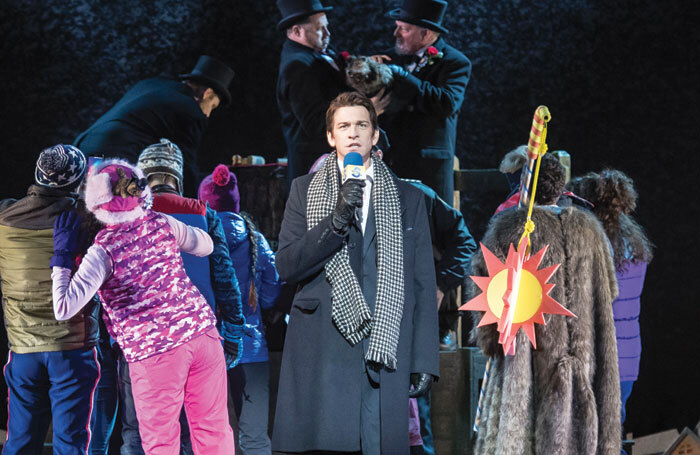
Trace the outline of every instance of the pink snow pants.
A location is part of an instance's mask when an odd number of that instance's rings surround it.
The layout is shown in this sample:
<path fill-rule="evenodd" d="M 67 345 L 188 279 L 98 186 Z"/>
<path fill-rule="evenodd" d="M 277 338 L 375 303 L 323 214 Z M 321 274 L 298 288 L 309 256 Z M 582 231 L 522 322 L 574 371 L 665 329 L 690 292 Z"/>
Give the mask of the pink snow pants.
<path fill-rule="evenodd" d="M 133 396 L 143 448 L 147 455 L 178 455 L 180 450 L 180 429 L 179 418 L 183 401 L 190 429 L 193 452 L 199 455 L 219 454 L 233 455 L 235 451 L 233 433 L 229 424 L 227 406 L 227 378 L 223 348 L 216 328 L 212 328 L 205 333 L 172 350 L 129 364 Z"/>

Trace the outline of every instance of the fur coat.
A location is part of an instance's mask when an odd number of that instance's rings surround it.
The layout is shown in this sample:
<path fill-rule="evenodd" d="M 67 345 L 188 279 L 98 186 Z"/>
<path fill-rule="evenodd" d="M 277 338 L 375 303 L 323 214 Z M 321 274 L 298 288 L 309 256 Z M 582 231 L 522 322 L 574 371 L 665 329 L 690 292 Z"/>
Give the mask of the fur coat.
<path fill-rule="evenodd" d="M 539 268 L 561 263 L 560 268 L 548 282 L 557 284 L 549 295 L 575 314 L 576 318 L 545 314 L 546 326 L 536 325 L 536 350 L 522 331 L 518 334 L 516 355 L 504 357 L 495 324 L 473 329 L 472 338 L 492 361 L 482 403 L 475 450 L 475 454 L 619 455 L 621 446 L 620 395 L 616 343 L 612 304 L 618 292 L 615 271 L 608 242 L 602 227 L 592 214 L 576 208 L 543 207 L 534 209 L 532 217 L 536 227 L 531 237 L 533 254 L 549 243 L 549 248 Z M 517 243 L 522 233 L 526 214 L 525 210 L 511 209 L 498 214 L 491 221 L 482 243 L 504 262 L 510 243 Z M 483 256 L 480 250 L 472 259 L 472 275 L 488 276 Z M 470 298 L 482 292 L 471 283 Z M 473 316 L 478 323 L 482 314 L 474 312 Z"/>

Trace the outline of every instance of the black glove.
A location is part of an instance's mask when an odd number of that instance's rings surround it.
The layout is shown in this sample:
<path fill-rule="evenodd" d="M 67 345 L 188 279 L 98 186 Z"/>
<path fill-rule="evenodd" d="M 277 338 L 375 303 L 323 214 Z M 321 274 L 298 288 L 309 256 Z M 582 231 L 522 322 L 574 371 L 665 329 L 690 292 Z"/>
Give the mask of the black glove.
<path fill-rule="evenodd" d="M 427 394 L 430 388 L 433 381 L 433 377 L 431 374 L 423 373 L 411 373 L 410 378 L 410 382 L 413 387 L 413 390 L 409 390 L 409 398 L 414 398 L 425 395 Z"/>
<path fill-rule="evenodd" d="M 352 179 L 348 179 L 340 188 L 337 204 L 332 214 L 332 224 L 335 232 L 341 235 L 347 234 L 348 228 L 354 218 L 356 208 L 362 207 L 363 197 L 363 189 L 365 185 L 365 180 Z"/>

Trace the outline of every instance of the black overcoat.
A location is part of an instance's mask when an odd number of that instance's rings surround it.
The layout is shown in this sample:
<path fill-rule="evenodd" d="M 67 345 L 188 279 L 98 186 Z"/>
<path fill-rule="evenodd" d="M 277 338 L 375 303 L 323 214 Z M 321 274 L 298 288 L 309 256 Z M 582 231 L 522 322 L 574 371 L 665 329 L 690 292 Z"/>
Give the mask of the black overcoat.
<path fill-rule="evenodd" d="M 410 183 L 420 189 L 423 193 L 425 200 L 435 261 L 436 277 L 438 287 L 443 291 L 454 289 L 463 284 L 468 272 L 471 258 L 477 249 L 477 245 L 466 224 L 462 213 L 452 207 L 439 197 L 436 192 L 423 183 L 411 179 Z"/>
<path fill-rule="evenodd" d="M 362 275 L 360 261 L 356 259 L 361 243 L 350 237 L 341 237 L 333 232 L 329 215 L 311 230 L 307 230 L 306 211 L 307 193 L 312 174 L 297 179 L 293 182 L 282 225 L 276 262 L 281 279 L 298 284 L 291 311 L 283 354 L 273 438 L 273 450 L 287 452 L 318 450 L 323 451 L 360 451 L 360 425 L 361 381 L 366 380 L 363 342 L 351 347 L 332 323 L 330 290 L 323 266 L 348 240 L 352 267 L 357 277 Z M 410 372 L 421 372 L 438 376 L 438 334 L 435 275 L 427 216 L 421 191 L 405 182 L 397 180 L 396 184 L 400 194 L 405 280 L 404 304 L 395 371 L 382 370 L 380 374 L 382 454 L 408 454 L 408 397 Z M 364 245 L 370 233 L 370 218 L 367 224 Z"/>
<path fill-rule="evenodd" d="M 195 100 L 191 89 L 180 81 L 161 77 L 157 77 L 140 81 L 125 93 L 123 97 L 91 126 L 74 140 L 74 145 L 89 156 L 117 157 L 125 159 L 135 164 L 142 150 L 147 146 L 158 142 L 162 138 L 167 138 L 178 146 L 183 154 L 185 195 L 196 196 L 196 189 L 199 182 L 197 155 L 203 133 L 208 120 Z"/>
<path fill-rule="evenodd" d="M 434 64 L 427 64 L 421 68 L 417 68 L 405 78 L 397 77 L 391 91 L 391 101 L 386 113 L 380 117 L 380 125 L 387 132 L 390 148 L 384 158 L 399 177 L 418 179 L 432 188 L 449 204 L 453 198 L 453 162 L 455 151 L 457 122 L 471 72 L 471 63 L 466 56 L 440 38 L 433 46 L 444 56 L 434 59 Z M 394 56 L 399 63 L 402 58 Z"/>
<path fill-rule="evenodd" d="M 308 47 L 286 38 L 282 49 L 277 84 L 277 101 L 281 116 L 282 131 L 287 145 L 288 171 L 288 182 L 299 176 L 306 174 L 314 163 L 322 154 L 332 152 L 326 137 L 325 114 L 331 101 L 340 93 L 348 90 L 345 81 L 343 72 L 335 69 L 320 53 Z M 330 54 L 341 70 L 343 62 L 331 50 Z"/>

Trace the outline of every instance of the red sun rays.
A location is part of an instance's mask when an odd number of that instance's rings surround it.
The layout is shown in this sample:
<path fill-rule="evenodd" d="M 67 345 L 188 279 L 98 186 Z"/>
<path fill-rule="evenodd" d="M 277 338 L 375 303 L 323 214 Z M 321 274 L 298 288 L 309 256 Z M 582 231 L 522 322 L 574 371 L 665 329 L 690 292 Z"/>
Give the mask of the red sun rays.
<path fill-rule="evenodd" d="M 481 243 L 481 249 L 483 253 L 489 277 L 470 276 L 483 292 L 461 306 L 459 310 L 483 311 L 484 314 L 477 327 L 496 323 L 499 334 L 499 343 L 503 345 L 504 354 L 515 354 L 515 340 L 518 330 L 522 327 L 532 344 L 536 348 L 534 323 L 545 325 L 544 313 L 576 316 L 548 295 L 556 284 L 546 283 L 559 268 L 558 264 L 539 270 L 537 269 L 547 251 L 548 245 L 532 256 L 526 254 L 526 239 L 523 240 L 517 252 L 511 243 L 505 264 Z"/>

